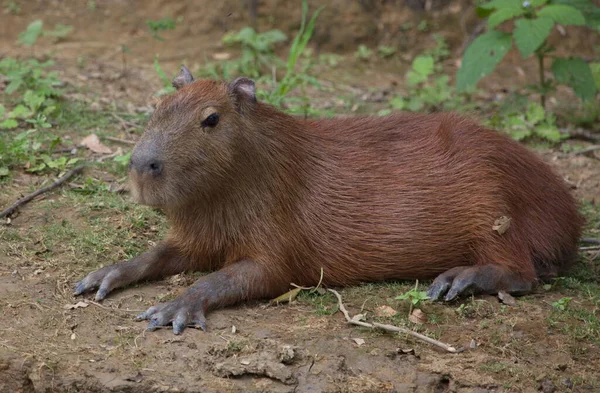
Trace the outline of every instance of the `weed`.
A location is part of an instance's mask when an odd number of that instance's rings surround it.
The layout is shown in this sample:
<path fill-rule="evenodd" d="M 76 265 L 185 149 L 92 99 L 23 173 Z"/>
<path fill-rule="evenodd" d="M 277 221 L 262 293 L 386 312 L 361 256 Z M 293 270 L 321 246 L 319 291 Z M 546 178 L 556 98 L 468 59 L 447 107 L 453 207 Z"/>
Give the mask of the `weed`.
<path fill-rule="evenodd" d="M 162 88 L 154 95 L 159 96 L 169 94 L 175 91 L 175 89 L 172 84 L 173 78 L 169 77 L 166 73 L 162 68 L 158 60 L 159 58 L 158 53 L 155 57 L 153 65 L 155 70 L 163 84 L 163 88 Z"/>
<path fill-rule="evenodd" d="M 498 115 L 491 117 L 487 122 L 491 127 L 504 130 L 515 140 L 524 140 L 535 136 L 544 140 L 552 142 L 558 142 L 569 136 L 562 134 L 556 125 L 556 119 L 554 114 L 544 110 L 541 104 L 534 102 L 529 102 L 525 112 L 518 110 L 510 111 L 506 110 Z"/>
<path fill-rule="evenodd" d="M 469 45 L 463 57 L 462 65 L 457 74 L 457 88 L 460 92 L 475 84 L 483 77 L 491 73 L 512 47 L 513 42 L 524 59 L 532 55 L 536 55 L 538 62 L 539 80 L 537 85 L 529 86 L 532 90 L 540 94 L 540 103 L 544 109 L 547 95 L 554 90 L 557 83 L 565 84 L 571 87 L 577 96 L 584 100 L 589 100 L 595 97 L 597 90 L 590 67 L 582 58 L 576 57 L 562 58 L 552 55 L 554 59 L 551 68 L 555 80 L 546 79 L 545 60 L 556 49 L 549 44 L 547 39 L 555 24 L 582 26 L 597 28 L 599 24 L 597 16 L 599 8 L 586 0 L 581 1 L 567 0 L 493 0 L 477 8 L 478 16 L 487 18 L 489 31 L 479 36 Z M 511 33 L 493 29 L 504 22 L 515 19 Z"/>
<path fill-rule="evenodd" d="M 565 311 L 568 307 L 568 306 L 572 299 L 571 297 L 564 297 L 552 303 L 552 305 L 556 311 Z"/>
<path fill-rule="evenodd" d="M 17 43 L 18 43 L 24 46 L 32 47 L 37 41 L 40 36 L 48 36 L 53 37 L 54 40 L 57 41 L 65 37 L 72 31 L 73 27 L 68 25 L 57 24 L 53 30 L 48 30 L 44 31 L 43 26 L 44 25 L 43 21 L 38 19 L 34 21 L 29 24 L 25 31 L 21 32 L 18 37 Z"/>
<path fill-rule="evenodd" d="M 241 75 L 245 75 L 252 78 L 258 78 L 266 72 L 270 74 L 272 66 L 279 67 L 283 65 L 275 55 L 274 46 L 278 43 L 283 42 L 287 40 L 287 36 L 280 30 L 271 30 L 261 33 L 256 32 L 252 27 L 245 27 L 238 32 L 230 33 L 224 36 L 222 40 L 226 45 L 239 45 L 242 51 L 240 59 L 235 62 L 234 67 L 236 72 Z"/>
<path fill-rule="evenodd" d="M 359 45 L 355 53 L 354 54 L 355 57 L 360 60 L 365 61 L 369 60 L 372 56 L 373 55 L 373 51 L 363 44 Z"/>
<path fill-rule="evenodd" d="M 381 58 L 386 59 L 391 57 L 396 53 L 396 49 L 394 47 L 381 45 L 379 46 L 378 47 L 378 53 Z"/>
<path fill-rule="evenodd" d="M 146 23 L 151 33 L 153 38 L 159 41 L 165 41 L 159 34 L 160 32 L 174 30 L 177 24 L 183 21 L 181 17 L 175 20 L 169 17 L 165 17 L 159 20 L 155 20 L 147 19 Z"/>
<path fill-rule="evenodd" d="M 413 112 L 442 110 L 466 109 L 467 96 L 463 94 L 457 94 L 455 90 L 449 83 L 449 77 L 445 75 L 434 76 L 436 65 L 433 55 L 421 55 L 416 57 L 413 61 L 411 69 L 407 72 L 406 77 L 407 83 L 409 87 L 409 93 L 403 96 L 396 96 L 391 99 L 389 103 L 390 109 L 413 111 Z"/>
<path fill-rule="evenodd" d="M 13 15 L 17 15 L 21 13 L 21 8 L 19 4 L 17 2 L 13 1 L 6 1 L 4 2 L 5 12 L 9 13 Z"/>
<path fill-rule="evenodd" d="M 400 295 L 395 298 L 397 300 L 410 300 L 412 306 L 417 307 L 421 304 L 420 303 L 430 298 L 427 295 L 426 291 L 419 291 L 418 289 L 414 288 Z"/>

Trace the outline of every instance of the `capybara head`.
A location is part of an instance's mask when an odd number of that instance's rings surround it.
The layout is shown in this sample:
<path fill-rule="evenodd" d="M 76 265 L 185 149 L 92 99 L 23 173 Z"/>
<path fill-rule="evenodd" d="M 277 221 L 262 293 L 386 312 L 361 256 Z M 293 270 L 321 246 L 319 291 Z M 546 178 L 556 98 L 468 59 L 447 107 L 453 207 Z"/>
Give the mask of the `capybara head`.
<path fill-rule="evenodd" d="M 180 74 L 174 79 L 173 84 L 177 91 L 161 99 L 157 104 L 144 133 L 132 152 L 129 169 L 133 197 L 141 203 L 156 207 L 176 207 L 198 198 L 200 194 L 214 192 L 232 167 L 234 156 L 234 144 L 241 142 L 239 137 L 245 125 L 244 115 L 256 101 L 254 82 L 246 78 L 238 78 L 229 84 L 210 80 L 195 81 L 187 67 L 182 67 Z"/>

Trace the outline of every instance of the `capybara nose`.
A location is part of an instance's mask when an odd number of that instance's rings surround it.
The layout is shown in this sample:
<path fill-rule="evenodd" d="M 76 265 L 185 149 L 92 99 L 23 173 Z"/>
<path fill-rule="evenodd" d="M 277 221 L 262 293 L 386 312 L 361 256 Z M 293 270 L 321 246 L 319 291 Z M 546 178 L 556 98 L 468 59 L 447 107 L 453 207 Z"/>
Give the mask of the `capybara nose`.
<path fill-rule="evenodd" d="M 160 175 L 163 171 L 164 165 L 161 161 L 152 155 L 140 154 L 132 154 L 129 165 L 129 170 L 134 170 L 141 174 L 149 174 L 155 177 Z"/>

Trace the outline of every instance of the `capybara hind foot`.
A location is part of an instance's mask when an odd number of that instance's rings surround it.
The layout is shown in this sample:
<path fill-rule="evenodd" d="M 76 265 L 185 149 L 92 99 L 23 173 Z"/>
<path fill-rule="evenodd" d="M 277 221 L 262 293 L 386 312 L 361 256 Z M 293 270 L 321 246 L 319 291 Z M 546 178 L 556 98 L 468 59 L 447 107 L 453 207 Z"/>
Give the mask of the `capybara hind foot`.
<path fill-rule="evenodd" d="M 514 294 L 522 294 L 530 292 L 533 286 L 533 282 L 529 280 L 525 280 L 514 273 L 508 271 L 500 266 L 489 264 L 488 265 L 470 266 L 462 266 L 453 268 L 441 274 L 436 278 L 427 291 L 427 295 L 433 300 L 438 300 L 441 296 L 445 294 L 444 301 L 450 301 L 460 295 L 478 294 L 479 293 L 494 294 L 502 290 Z"/>

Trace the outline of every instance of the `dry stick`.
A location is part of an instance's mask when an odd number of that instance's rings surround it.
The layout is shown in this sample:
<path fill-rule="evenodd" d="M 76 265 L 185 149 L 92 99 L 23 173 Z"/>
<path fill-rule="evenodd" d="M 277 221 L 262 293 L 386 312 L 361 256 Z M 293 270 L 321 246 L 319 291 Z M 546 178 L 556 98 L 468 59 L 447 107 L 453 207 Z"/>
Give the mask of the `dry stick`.
<path fill-rule="evenodd" d="M 579 247 L 579 251 L 587 251 L 600 250 L 600 245 L 595 245 L 597 246 L 589 246 Z"/>
<path fill-rule="evenodd" d="M 105 136 L 104 139 L 115 142 L 131 145 L 135 145 L 137 143 L 134 141 L 132 141 L 114 137 L 109 136 Z"/>
<path fill-rule="evenodd" d="M 0 213 L 0 218 L 2 218 L 12 214 L 21 206 L 29 202 L 38 196 L 60 186 L 70 178 L 76 174 L 80 173 L 84 169 L 85 165 L 81 165 L 77 167 L 67 172 L 67 173 L 50 185 L 40 189 L 18 200 L 12 205 Z"/>
<path fill-rule="evenodd" d="M 600 245 L 600 239 L 590 238 L 583 238 L 582 237 L 581 242 L 586 243 L 592 244 L 596 244 Z"/>
<path fill-rule="evenodd" d="M 139 128 L 140 126 L 140 125 L 133 122 L 127 120 L 117 115 L 116 113 L 112 112 L 111 111 L 111 115 L 120 122 L 121 122 L 122 125 L 128 126 L 134 128 Z"/>
<path fill-rule="evenodd" d="M 344 315 L 346 320 L 350 324 L 371 328 L 379 328 L 387 331 L 398 332 L 410 335 L 452 353 L 456 353 L 459 351 L 451 346 L 408 329 L 398 327 L 374 322 L 375 323 L 367 323 L 351 317 L 343 304 L 341 295 L 336 291 L 332 289 L 326 289 L 338 298 L 338 306 Z"/>
<path fill-rule="evenodd" d="M 581 155 L 600 150 L 600 145 L 593 145 L 586 148 L 561 155 L 562 158 L 570 157 L 574 156 Z"/>

